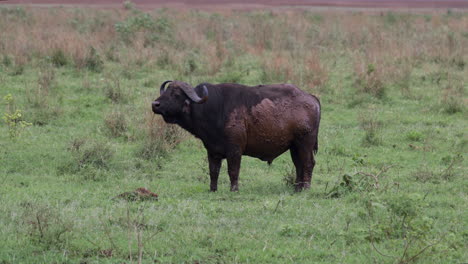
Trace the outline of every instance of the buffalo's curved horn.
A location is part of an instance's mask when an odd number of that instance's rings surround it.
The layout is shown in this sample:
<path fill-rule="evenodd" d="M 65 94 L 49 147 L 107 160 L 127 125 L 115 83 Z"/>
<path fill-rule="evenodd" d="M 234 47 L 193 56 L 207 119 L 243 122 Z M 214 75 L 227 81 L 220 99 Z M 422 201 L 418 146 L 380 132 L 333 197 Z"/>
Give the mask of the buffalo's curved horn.
<path fill-rule="evenodd" d="M 166 87 L 165 86 L 166 84 L 172 82 L 171 80 L 166 80 L 168 81 L 163 82 L 161 86 L 160 87 L 160 95 L 162 95 L 165 91 Z"/>
<path fill-rule="evenodd" d="M 201 104 L 207 101 L 208 99 L 208 90 L 206 86 L 204 84 L 203 89 L 203 96 L 204 97 L 200 98 L 195 91 L 195 89 L 191 87 L 191 86 L 187 84 L 188 85 L 181 85 L 181 87 L 182 89 L 189 98 L 196 103 Z"/>

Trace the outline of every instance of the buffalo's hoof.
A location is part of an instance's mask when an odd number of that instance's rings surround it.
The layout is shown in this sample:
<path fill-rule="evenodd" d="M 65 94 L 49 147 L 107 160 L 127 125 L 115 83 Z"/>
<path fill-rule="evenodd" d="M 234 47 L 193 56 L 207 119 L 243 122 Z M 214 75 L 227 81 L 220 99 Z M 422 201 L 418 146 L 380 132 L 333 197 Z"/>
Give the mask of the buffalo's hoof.
<path fill-rule="evenodd" d="M 295 186 L 295 192 L 301 192 L 303 189 L 303 184 L 301 183 L 296 183 Z"/>
<path fill-rule="evenodd" d="M 231 186 L 230 191 L 233 192 L 238 192 L 239 190 L 237 185 L 233 186 Z"/>

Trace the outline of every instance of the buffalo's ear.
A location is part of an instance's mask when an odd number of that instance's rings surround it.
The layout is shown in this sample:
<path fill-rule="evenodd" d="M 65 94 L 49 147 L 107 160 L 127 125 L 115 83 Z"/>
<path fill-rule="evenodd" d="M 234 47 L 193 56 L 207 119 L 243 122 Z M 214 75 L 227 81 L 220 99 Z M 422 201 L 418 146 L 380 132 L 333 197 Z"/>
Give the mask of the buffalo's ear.
<path fill-rule="evenodd" d="M 190 100 L 186 99 L 184 102 L 184 104 L 182 110 L 185 113 L 189 113 L 190 111 L 190 104 L 191 104 Z"/>

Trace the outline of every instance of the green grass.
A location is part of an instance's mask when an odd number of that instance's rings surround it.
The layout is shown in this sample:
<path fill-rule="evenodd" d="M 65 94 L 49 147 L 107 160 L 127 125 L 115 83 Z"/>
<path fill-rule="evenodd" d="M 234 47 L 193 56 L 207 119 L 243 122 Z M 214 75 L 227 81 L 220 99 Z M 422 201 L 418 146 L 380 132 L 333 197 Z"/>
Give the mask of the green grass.
<path fill-rule="evenodd" d="M 329 78 L 320 91 L 322 113 L 317 160 L 310 191 L 295 194 L 286 181 L 293 165 L 287 152 L 269 165 L 256 159 L 243 157 L 239 192 L 231 193 L 224 161 L 217 193 L 210 193 L 206 154 L 202 144 L 190 135 L 184 135 L 181 143 L 172 148 L 161 144 L 150 156 L 141 156 L 141 148 L 155 142 L 148 139 L 146 120 L 151 101 L 158 95 L 158 86 L 163 80 L 184 77 L 180 71 L 149 66 L 131 67 L 128 78 L 119 74 L 129 70 L 123 65 L 105 60 L 101 71 L 77 69 L 71 65 L 52 68 L 55 73 L 46 106 L 31 107 L 27 98 L 28 91 L 37 87 L 42 64 L 30 62 L 21 74 L 11 74 L 12 65 L 0 68 L 0 97 L 11 93 L 27 121 L 37 117 L 36 112 L 59 108 L 56 115 L 45 115 L 45 122 L 25 128 L 17 138 L 10 139 L 7 124 L 2 121 L 0 130 L 0 263 L 128 263 L 139 261 L 139 248 L 144 263 L 463 263 L 468 259 L 467 205 L 466 156 L 468 148 L 466 107 L 456 102 L 458 111 L 447 111 L 443 98 L 444 88 L 456 86 L 447 79 L 433 82 L 430 77 L 444 69 L 460 80 L 462 87 L 455 94 L 465 95 L 468 81 L 466 69 L 450 68 L 432 61 L 423 61 L 414 68 L 404 92 L 393 82 L 386 82 L 385 94 L 382 98 L 363 93 L 357 88 L 349 57 L 327 53 L 325 60 L 329 65 Z M 240 83 L 257 84 L 262 82 L 261 66 L 254 56 L 241 56 L 217 74 L 187 74 L 193 85 L 200 81 L 216 82 L 233 78 Z M 139 187 L 145 187 L 159 195 L 159 201 L 129 202 L 111 198 Z M 125 132 L 110 133 L 106 118 L 116 111 L 126 116 Z M 7 111 L 3 100 L 0 104 L 0 114 Z M 115 87 L 118 78 L 120 88 L 109 92 L 109 87 Z M 384 19 L 395 24 L 390 13 Z M 369 119 L 377 126 L 369 129 Z"/>

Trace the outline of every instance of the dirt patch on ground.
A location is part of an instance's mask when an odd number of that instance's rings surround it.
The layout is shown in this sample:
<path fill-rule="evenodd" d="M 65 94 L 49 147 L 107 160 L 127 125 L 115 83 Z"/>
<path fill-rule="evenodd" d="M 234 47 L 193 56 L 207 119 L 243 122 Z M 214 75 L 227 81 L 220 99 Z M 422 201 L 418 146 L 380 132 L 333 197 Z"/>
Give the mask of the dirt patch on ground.
<path fill-rule="evenodd" d="M 138 201 L 153 200 L 157 201 L 158 200 L 158 196 L 157 194 L 152 192 L 145 188 L 138 188 L 134 190 L 134 191 L 122 193 L 112 199 L 121 199 L 129 201 Z"/>
<path fill-rule="evenodd" d="M 328 0 L 271 0 L 134 0 L 133 2 L 141 8 L 155 8 L 165 6 L 209 7 L 212 6 L 220 7 L 253 8 L 257 7 L 276 6 L 331 7 L 366 8 L 459 8 L 468 8 L 468 1 L 464 0 L 445 1 L 441 0 L 426 1 L 420 0 Z M 123 0 L 69 0 L 65 1 L 55 0 L 0 0 L 0 4 L 48 5 L 73 5 L 82 6 L 105 7 L 117 7 L 122 6 Z"/>

